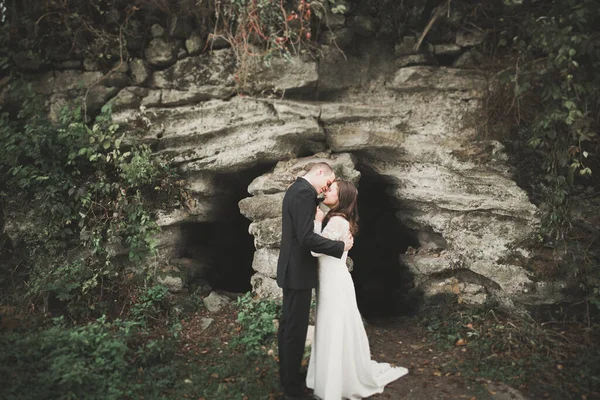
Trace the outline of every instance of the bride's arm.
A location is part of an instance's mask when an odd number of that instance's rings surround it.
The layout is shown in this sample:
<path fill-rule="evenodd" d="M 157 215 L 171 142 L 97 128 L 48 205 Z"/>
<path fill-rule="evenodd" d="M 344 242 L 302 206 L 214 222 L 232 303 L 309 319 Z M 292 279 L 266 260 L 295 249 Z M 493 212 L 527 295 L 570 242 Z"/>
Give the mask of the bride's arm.
<path fill-rule="evenodd" d="M 349 226 L 348 222 L 343 218 L 338 216 L 334 216 L 328 223 L 321 233 L 321 222 L 315 220 L 314 232 L 328 239 L 334 240 L 338 240 L 343 241 L 345 237 L 348 232 Z M 315 257 L 319 257 L 324 254 L 312 252 L 310 253 Z"/>
<path fill-rule="evenodd" d="M 314 233 L 315 233 L 320 235 L 322 231 L 322 222 L 320 221 L 315 220 L 314 223 L 314 230 L 313 228 Z"/>

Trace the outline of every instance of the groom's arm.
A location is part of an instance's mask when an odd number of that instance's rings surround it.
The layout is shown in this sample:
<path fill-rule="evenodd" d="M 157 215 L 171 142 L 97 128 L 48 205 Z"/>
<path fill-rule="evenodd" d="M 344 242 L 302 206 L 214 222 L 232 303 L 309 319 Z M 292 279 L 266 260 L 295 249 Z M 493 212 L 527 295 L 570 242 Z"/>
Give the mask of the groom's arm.
<path fill-rule="evenodd" d="M 313 195 L 309 192 L 300 191 L 292 200 L 291 215 L 296 235 L 300 243 L 311 251 L 316 253 L 320 253 L 332 256 L 337 258 L 341 258 L 343 254 L 345 245 L 343 241 L 335 241 L 324 238 L 314 232 L 315 205 Z"/>

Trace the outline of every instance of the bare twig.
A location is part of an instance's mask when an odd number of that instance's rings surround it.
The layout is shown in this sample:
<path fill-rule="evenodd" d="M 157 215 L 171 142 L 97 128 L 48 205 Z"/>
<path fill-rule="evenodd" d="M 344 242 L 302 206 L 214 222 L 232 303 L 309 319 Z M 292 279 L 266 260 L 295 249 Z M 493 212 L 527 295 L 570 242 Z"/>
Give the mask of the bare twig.
<path fill-rule="evenodd" d="M 418 51 L 422 42 L 426 36 L 433 26 L 436 20 L 443 14 L 445 7 L 443 6 L 438 6 L 435 11 L 434 14 L 426 27 L 420 37 L 413 49 L 414 51 Z M 448 10 L 449 13 L 449 9 L 450 1 L 449 0 L 447 4 Z"/>

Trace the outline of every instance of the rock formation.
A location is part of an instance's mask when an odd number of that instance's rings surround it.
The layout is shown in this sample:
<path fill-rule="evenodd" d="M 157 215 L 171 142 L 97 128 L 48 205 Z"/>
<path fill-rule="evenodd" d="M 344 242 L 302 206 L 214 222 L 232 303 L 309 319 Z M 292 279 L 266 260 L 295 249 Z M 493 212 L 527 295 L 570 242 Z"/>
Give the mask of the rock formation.
<path fill-rule="evenodd" d="M 367 41 L 374 29 L 372 21 L 356 18 L 348 22 L 340 15 L 332 16 L 330 33 L 325 34 L 319 60 L 274 60 L 269 67 L 259 63 L 243 73 L 255 96 L 241 96 L 236 88 L 237 58 L 230 47 L 212 51 L 203 47 L 208 39 L 195 32 L 176 38 L 165 38 L 165 31 L 153 26 L 153 37 L 141 56 L 108 73 L 98 71 L 89 63 L 72 64 L 76 68 L 33 75 L 37 92 L 47 95 L 54 115 L 69 96 L 85 88 L 91 112 L 111 100 L 115 122 L 124 123 L 145 119 L 148 130 L 130 140 L 150 144 L 161 155 L 171 160 L 185 179 L 189 197 L 185 205 L 155 211 L 163 232 L 158 239 L 161 251 L 156 265 L 175 267 L 172 259 L 181 259 L 182 224 L 222 221 L 237 209 L 224 207 L 238 200 L 222 182 L 223 175 L 233 177 L 259 166 L 272 170 L 255 178 L 248 188 L 249 197 L 239 202 L 239 211 L 252 222 L 249 229 L 255 240 L 253 288 L 264 297 L 276 297 L 281 294 L 274 281 L 280 234 L 280 205 L 286 187 L 314 160 L 329 160 L 340 175 L 360 185 L 360 173 L 375 176 L 389 185 L 388 194 L 395 204 L 397 218 L 418 237 L 419 246 L 402 254 L 399 261 L 413 272 L 416 287 L 427 296 L 450 292 L 468 303 L 482 303 L 491 297 L 509 307 L 516 303 L 534 304 L 559 300 L 560 284 L 536 281 L 527 270 L 528 248 L 523 244 L 537 227 L 536 208 L 513 180 L 503 145 L 482 136 L 477 123 L 489 85 L 483 72 L 473 69 L 437 66 L 439 59 L 461 60 L 481 38 L 476 32 L 462 32 L 455 41 L 414 52 L 414 37 L 406 36 L 392 46 Z M 17 235 L 14 225 L 7 216 L 5 234 Z M 345 55 L 335 44 L 343 49 L 356 46 Z M 177 280 L 173 290 L 181 290 Z M 466 61 L 459 66 L 472 67 Z"/>

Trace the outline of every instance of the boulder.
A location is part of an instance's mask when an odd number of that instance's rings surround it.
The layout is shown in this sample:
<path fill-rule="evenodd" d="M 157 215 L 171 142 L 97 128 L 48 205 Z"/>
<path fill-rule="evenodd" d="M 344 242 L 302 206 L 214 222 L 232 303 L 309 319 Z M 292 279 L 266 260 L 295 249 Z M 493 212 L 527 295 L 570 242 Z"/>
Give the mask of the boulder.
<path fill-rule="evenodd" d="M 114 96 L 119 92 L 119 87 L 107 87 L 99 85 L 94 86 L 88 91 L 86 99 L 86 104 L 88 113 L 94 113 L 99 112 L 104 105 Z"/>
<path fill-rule="evenodd" d="M 113 104 L 112 108 L 113 112 L 120 111 L 124 109 L 137 109 L 141 104 L 143 96 L 140 96 L 134 91 L 129 87 L 123 89 L 117 94 L 113 100 Z"/>
<path fill-rule="evenodd" d="M 396 44 L 395 47 L 395 54 L 398 56 L 402 56 L 412 54 L 415 52 L 414 48 L 417 42 L 416 37 L 412 36 L 404 36 L 402 40 L 402 42 Z"/>
<path fill-rule="evenodd" d="M 279 254 L 279 249 L 271 249 L 263 248 L 258 250 L 254 254 L 254 258 L 252 266 L 255 271 L 260 273 L 264 276 L 271 278 L 276 278 L 277 274 L 277 265 Z"/>
<path fill-rule="evenodd" d="M 157 24 L 153 24 L 151 27 L 151 34 L 152 38 L 160 38 L 164 36 L 165 34 L 165 30 L 161 25 Z"/>
<path fill-rule="evenodd" d="M 242 199 L 239 203 L 240 212 L 247 218 L 253 220 L 273 219 L 274 218 L 280 217 L 281 211 L 281 205 L 284 197 L 284 193 L 276 193 L 278 194 L 264 195 Z"/>
<path fill-rule="evenodd" d="M 276 280 L 265 276 L 259 273 L 255 273 L 251 278 L 252 289 L 259 297 L 267 299 L 281 299 L 283 295 L 283 291 L 277 284 Z"/>
<path fill-rule="evenodd" d="M 204 48 L 206 43 L 203 37 L 199 33 L 195 32 L 185 40 L 185 46 L 187 51 L 190 56 L 194 56 L 200 54 Z"/>
<path fill-rule="evenodd" d="M 102 83 L 104 86 L 113 87 L 123 87 L 127 85 L 129 81 L 129 78 L 127 74 L 123 72 L 119 72 L 115 71 L 108 74 L 103 78 Z"/>
<path fill-rule="evenodd" d="M 485 32 L 478 30 L 459 30 L 456 35 L 456 43 L 458 46 L 465 47 L 475 46 L 482 43 L 485 39 Z"/>
<path fill-rule="evenodd" d="M 225 307 L 230 304 L 231 300 L 228 298 L 217 293 L 213 291 L 210 295 L 204 298 L 203 302 L 209 312 L 214 313 L 221 311 Z"/>
<path fill-rule="evenodd" d="M 183 277 L 179 276 L 180 272 L 176 267 L 169 267 L 162 268 L 157 277 L 157 282 L 163 285 L 167 288 L 169 292 L 174 293 L 178 293 L 183 290 L 184 282 Z"/>
<path fill-rule="evenodd" d="M 214 319 L 210 318 L 203 317 L 200 319 L 199 332 L 203 332 L 204 331 L 213 323 Z"/>
<path fill-rule="evenodd" d="M 132 84 L 137 85 L 143 85 L 146 81 L 150 75 L 151 71 L 144 60 L 139 58 L 135 58 L 130 61 L 130 65 L 131 75 Z"/>
<path fill-rule="evenodd" d="M 212 291 L 212 287 L 208 281 L 204 280 L 198 280 L 196 283 L 196 287 L 193 292 L 195 294 L 198 296 L 203 298 L 209 295 Z"/>
<path fill-rule="evenodd" d="M 146 61 L 151 65 L 157 67 L 166 67 L 175 63 L 180 46 L 179 42 L 175 41 L 170 41 L 160 38 L 155 38 L 150 41 L 144 52 Z"/>
<path fill-rule="evenodd" d="M 456 56 L 460 54 L 462 50 L 460 46 L 456 44 L 437 44 L 433 46 L 434 52 L 434 54 L 442 56 Z"/>
<path fill-rule="evenodd" d="M 256 249 L 261 249 L 267 247 L 278 247 L 281 241 L 281 218 L 274 218 L 272 219 L 265 219 L 251 223 L 249 227 L 249 233 L 254 236 L 254 241 Z M 255 263 L 258 252 L 255 253 Z M 255 268 L 258 272 L 264 272 L 260 270 Z M 266 272 L 265 275 L 269 275 Z"/>

